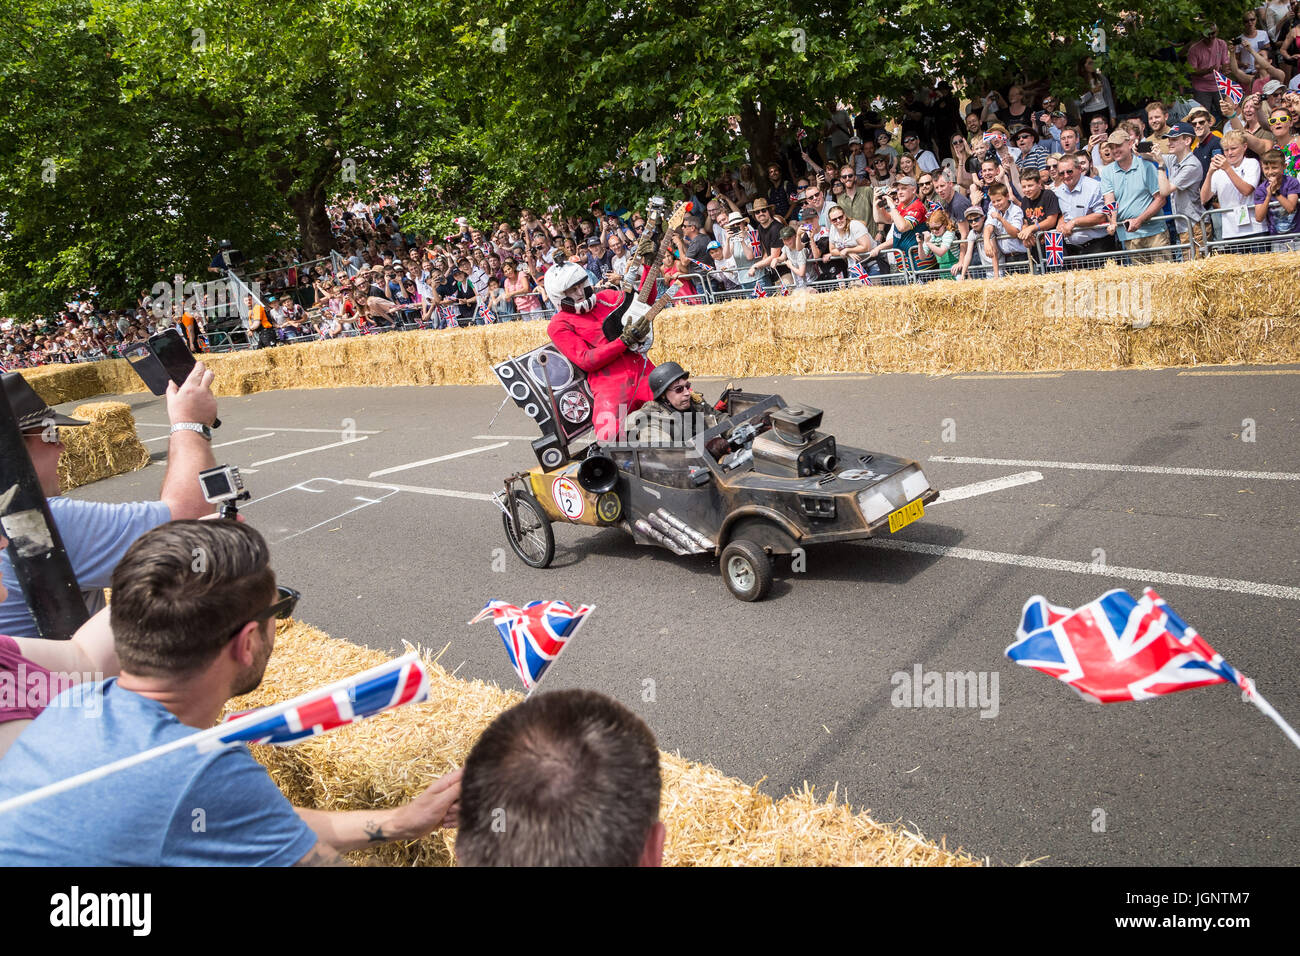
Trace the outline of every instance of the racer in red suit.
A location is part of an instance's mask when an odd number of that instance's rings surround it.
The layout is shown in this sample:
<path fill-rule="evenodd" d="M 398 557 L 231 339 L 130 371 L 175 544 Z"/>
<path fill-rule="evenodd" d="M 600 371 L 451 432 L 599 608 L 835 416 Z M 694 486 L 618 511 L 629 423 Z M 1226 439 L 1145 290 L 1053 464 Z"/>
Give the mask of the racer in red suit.
<path fill-rule="evenodd" d="M 604 319 L 620 305 L 626 293 L 611 289 L 595 293 L 585 268 L 572 262 L 553 266 L 544 276 L 545 290 L 558 311 L 548 326 L 548 334 L 559 351 L 585 372 L 593 395 L 592 419 L 597 441 L 617 441 L 621 436 L 622 424 L 628 414 L 653 400 L 647 376 L 656 366 L 633 349 L 644 341 L 649 329 L 648 321 L 637 321 L 626 326 L 622 337 L 609 341 L 602 332 Z"/>

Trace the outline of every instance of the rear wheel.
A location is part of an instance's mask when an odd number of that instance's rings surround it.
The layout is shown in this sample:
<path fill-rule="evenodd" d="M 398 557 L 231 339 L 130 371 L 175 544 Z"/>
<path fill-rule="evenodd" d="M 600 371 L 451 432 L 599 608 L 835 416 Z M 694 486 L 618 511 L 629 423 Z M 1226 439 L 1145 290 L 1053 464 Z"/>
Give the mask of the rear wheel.
<path fill-rule="evenodd" d="M 748 602 L 760 600 L 769 592 L 773 579 L 771 559 L 761 547 L 746 539 L 735 539 L 724 548 L 721 557 L 721 573 L 728 588 L 737 599 Z"/>
<path fill-rule="evenodd" d="M 550 523 L 540 505 L 532 495 L 517 489 L 513 494 L 518 523 L 516 527 L 508 513 L 503 514 L 503 526 L 513 551 L 529 566 L 540 569 L 549 566 L 555 554 L 555 542 Z"/>

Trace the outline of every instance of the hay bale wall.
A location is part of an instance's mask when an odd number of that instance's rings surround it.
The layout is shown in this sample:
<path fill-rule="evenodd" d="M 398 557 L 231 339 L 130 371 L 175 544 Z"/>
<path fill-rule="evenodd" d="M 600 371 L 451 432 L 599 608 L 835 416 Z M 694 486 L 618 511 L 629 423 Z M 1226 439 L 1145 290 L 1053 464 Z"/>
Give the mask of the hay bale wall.
<path fill-rule="evenodd" d="M 832 792 L 823 799 L 808 788 L 775 801 L 753 788 L 710 767 L 664 753 L 661 764 L 664 782 L 661 816 L 666 825 L 665 863 L 669 865 L 854 865 L 971 866 L 978 862 L 960 850 L 954 852 L 898 827 L 878 824 L 866 812 L 855 813 Z M 253 752 L 293 804 L 330 811 L 398 806 L 425 789 L 434 778 L 463 764 L 475 740 L 498 713 L 522 699 L 522 695 L 479 681 L 469 682 L 452 677 L 426 653 L 431 675 L 431 700 L 384 714 L 291 747 L 253 747 Z M 387 654 L 331 638 L 306 624 L 281 622 L 263 684 L 253 693 L 229 703 L 230 713 L 274 703 L 384 662 Z M 448 866 L 453 863 L 454 834 L 442 831 L 420 841 L 380 846 L 350 854 L 355 860 L 390 865 Z"/>
<path fill-rule="evenodd" d="M 129 406 L 120 402 L 99 402 L 78 406 L 72 413 L 72 417 L 90 421 L 90 425 L 60 428 L 60 435 L 66 448 L 59 460 L 58 471 L 61 490 L 66 491 L 105 478 L 143 468 L 150 462 L 150 456 L 137 436 L 134 419 Z"/>
<path fill-rule="evenodd" d="M 1242 256 L 1224 255 L 1188 263 L 1065 272 L 1052 276 L 1015 276 L 997 280 L 864 288 L 819 295 L 732 300 L 718 305 L 665 312 L 657 324 L 654 360 L 678 360 L 695 374 L 728 377 L 839 372 L 952 372 L 1105 369 L 1211 364 L 1300 363 L 1300 252 Z M 388 334 L 211 356 L 218 395 L 238 395 L 283 388 L 493 383 L 491 364 L 546 342 L 545 322 L 513 322 L 485 328 Z M 35 388 L 50 404 L 144 389 L 124 360 L 24 371 Z"/>

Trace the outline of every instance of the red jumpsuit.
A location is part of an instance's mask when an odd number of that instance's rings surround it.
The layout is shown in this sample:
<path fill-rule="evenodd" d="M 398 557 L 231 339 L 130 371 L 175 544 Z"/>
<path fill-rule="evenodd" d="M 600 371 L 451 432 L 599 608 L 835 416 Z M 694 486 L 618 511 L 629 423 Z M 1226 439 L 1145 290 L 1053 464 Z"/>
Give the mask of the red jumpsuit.
<path fill-rule="evenodd" d="M 620 339 L 606 340 L 602 331 L 603 320 L 621 303 L 624 293 L 611 289 L 596 293 L 594 307 L 584 315 L 560 310 L 548 324 L 548 334 L 559 351 L 587 374 L 587 380 L 593 394 L 593 420 L 597 441 L 616 441 L 620 438 L 625 417 L 652 399 L 647 377 L 655 367 L 648 358 L 628 349 Z"/>

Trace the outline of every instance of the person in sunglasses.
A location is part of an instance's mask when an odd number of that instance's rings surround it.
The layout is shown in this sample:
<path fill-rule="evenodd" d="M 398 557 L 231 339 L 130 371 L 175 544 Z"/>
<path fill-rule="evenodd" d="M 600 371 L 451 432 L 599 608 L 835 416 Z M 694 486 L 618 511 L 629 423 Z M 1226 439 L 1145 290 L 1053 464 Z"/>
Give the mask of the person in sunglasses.
<path fill-rule="evenodd" d="M 274 648 L 276 620 L 291 615 L 299 594 L 276 583 L 265 539 L 249 525 L 233 521 L 172 521 L 139 537 L 113 572 L 110 620 L 121 676 L 72 688 L 47 707 L 17 739 L 2 762 L 0 801 L 213 727 L 229 700 L 258 687 Z M 338 854 L 384 841 L 416 839 L 457 820 L 460 770 L 450 772 L 409 803 L 392 809 L 329 812 L 294 808 L 242 744 L 206 752 L 190 746 L 0 816 L 0 858 L 10 865 L 143 866 L 216 865 L 324 865 L 342 863 Z"/>
<path fill-rule="evenodd" d="M 649 376 L 649 386 L 654 399 L 628 416 L 626 423 L 629 440 L 648 446 L 663 446 L 683 443 L 716 424 L 718 420 L 716 412 L 704 403 L 702 396 L 692 391 L 688 373 L 676 362 L 667 362 L 657 367 Z"/>

